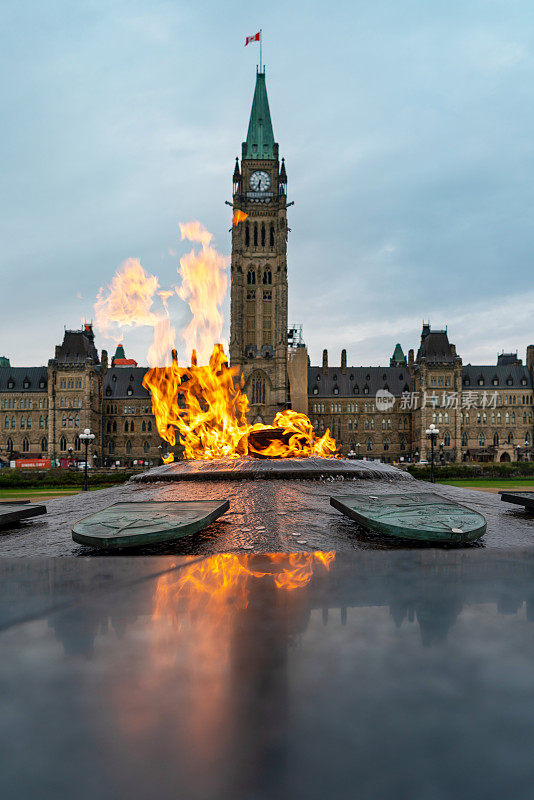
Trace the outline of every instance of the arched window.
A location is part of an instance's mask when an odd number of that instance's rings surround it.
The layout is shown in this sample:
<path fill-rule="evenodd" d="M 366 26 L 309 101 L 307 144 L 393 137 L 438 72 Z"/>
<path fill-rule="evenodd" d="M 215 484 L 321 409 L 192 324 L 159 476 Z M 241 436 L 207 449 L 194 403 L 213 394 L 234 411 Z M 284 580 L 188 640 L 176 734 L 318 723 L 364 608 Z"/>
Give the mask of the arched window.
<path fill-rule="evenodd" d="M 515 424 L 516 420 L 516 416 L 514 410 L 511 415 L 511 423 L 514 424 Z"/>
<path fill-rule="evenodd" d="M 64 429 L 67 425 L 67 419 L 66 415 L 63 415 L 62 418 L 62 427 L 64 427 Z"/>
<path fill-rule="evenodd" d="M 271 223 L 270 228 L 270 247 L 274 247 L 275 245 L 275 230 L 274 225 L 275 224 Z"/>
<path fill-rule="evenodd" d="M 25 436 L 22 442 L 22 450 L 24 453 L 28 453 L 29 451 L 29 442 L 27 438 Z"/>
<path fill-rule="evenodd" d="M 255 285 L 256 281 L 256 275 L 254 270 L 249 270 L 247 274 L 247 284 L 250 285 Z"/>
<path fill-rule="evenodd" d="M 16 421 L 15 416 L 12 416 L 11 421 L 11 428 L 14 429 L 16 425 Z"/>
<path fill-rule="evenodd" d="M 114 441 L 112 440 L 110 440 L 108 444 L 108 452 L 109 454 L 113 454 L 114 452 Z"/>
<path fill-rule="evenodd" d="M 470 412 L 466 412 L 465 415 L 465 424 L 468 425 L 470 420 L 469 413 Z"/>
<path fill-rule="evenodd" d="M 266 285 L 271 285 L 272 283 L 272 275 L 271 271 L 268 269 L 264 271 L 263 278 L 263 284 Z"/>
<path fill-rule="evenodd" d="M 509 412 L 506 412 L 505 415 L 505 424 L 509 424 L 510 422 L 510 416 Z"/>
<path fill-rule="evenodd" d="M 43 416 L 40 416 L 39 421 L 39 426 L 40 428 L 44 428 L 44 420 Z"/>
<path fill-rule="evenodd" d="M 78 452 L 81 450 L 81 441 L 79 437 L 80 436 L 76 436 L 74 440 L 74 450 Z"/>
<path fill-rule="evenodd" d="M 9 418 L 6 414 L 4 421 L 4 428 L 9 428 L 10 422 Z"/>
<path fill-rule="evenodd" d="M 252 377 L 251 388 L 251 404 L 255 405 L 264 404 L 265 402 L 265 378 L 261 374 L 257 373 Z"/>
<path fill-rule="evenodd" d="M 148 441 L 144 441 L 143 448 L 144 452 L 146 453 L 149 451 L 150 447 L 149 443 Z"/>
<path fill-rule="evenodd" d="M 478 440 L 479 446 L 481 447 L 485 446 L 485 437 L 483 432 L 482 431 L 479 435 Z"/>
<path fill-rule="evenodd" d="M 439 412 L 438 417 L 438 423 L 443 423 L 443 416 L 442 412 Z"/>
<path fill-rule="evenodd" d="M 110 433 L 111 431 L 111 423 L 109 420 L 107 423 L 106 429 L 107 433 Z"/>
<path fill-rule="evenodd" d="M 373 449 L 373 440 L 370 438 L 369 438 L 366 443 L 366 447 L 367 451 L 369 451 Z"/>
<path fill-rule="evenodd" d="M 144 419 L 142 422 L 142 432 L 145 432 L 146 430 L 146 422 Z"/>
<path fill-rule="evenodd" d="M 65 452 L 67 449 L 67 442 L 65 437 L 61 435 L 60 440 L 60 450 L 61 452 Z"/>
<path fill-rule="evenodd" d="M 72 428 L 73 426 L 73 417 L 71 416 L 69 416 L 68 421 L 68 427 Z"/>
<path fill-rule="evenodd" d="M 7 449 L 9 453 L 12 453 L 13 449 L 13 442 L 11 438 L 8 438 L 6 443 Z"/>
<path fill-rule="evenodd" d="M 437 413 L 435 412 L 433 412 L 432 417 L 432 421 L 435 425 L 437 422 Z"/>
<path fill-rule="evenodd" d="M 382 422 L 382 430 L 386 430 L 386 421 L 383 417 Z"/>
<path fill-rule="evenodd" d="M 41 441 L 41 451 L 42 453 L 46 453 L 48 449 L 48 442 L 46 437 L 43 437 Z"/>
<path fill-rule="evenodd" d="M 133 419 L 130 423 L 130 432 L 134 432 L 135 428 L 134 427 L 134 422 Z"/>
<path fill-rule="evenodd" d="M 261 246 L 264 247 L 266 243 L 266 232 L 265 225 L 263 222 L 261 225 Z"/>
<path fill-rule="evenodd" d="M 28 416 L 26 422 L 26 428 L 29 429 L 31 428 L 31 418 L 32 417 Z"/>
<path fill-rule="evenodd" d="M 117 422 L 115 421 L 113 421 L 113 432 L 117 432 Z"/>
<path fill-rule="evenodd" d="M 450 434 L 447 430 L 444 435 L 444 445 L 446 446 L 450 446 Z"/>
<path fill-rule="evenodd" d="M 449 423 L 449 416 L 448 412 L 444 412 L 444 423 L 447 424 Z"/>
<path fill-rule="evenodd" d="M 385 438 L 383 444 L 383 448 L 385 451 L 389 450 L 390 443 L 388 438 Z"/>
<path fill-rule="evenodd" d="M 508 444 L 513 444 L 514 442 L 514 436 L 513 432 L 509 432 L 508 435 L 507 440 Z"/>
<path fill-rule="evenodd" d="M 147 430 L 150 432 L 152 430 L 152 426 L 151 421 L 150 419 L 147 424 Z"/>
<path fill-rule="evenodd" d="M 497 412 L 497 424 L 501 424 L 501 411 Z"/>
<path fill-rule="evenodd" d="M 129 431 L 129 426 L 128 421 L 125 421 L 124 426 L 124 431 L 127 432 Z"/>
<path fill-rule="evenodd" d="M 245 245 L 247 248 L 250 244 L 250 229 L 249 224 L 250 223 L 246 222 L 245 227 Z"/>
<path fill-rule="evenodd" d="M 499 446 L 499 436 L 498 432 L 495 432 L 493 438 L 493 442 L 494 446 Z"/>
<path fill-rule="evenodd" d="M 254 246 L 257 247 L 258 245 L 258 227 L 257 223 L 254 223 Z"/>
<path fill-rule="evenodd" d="M 76 414 L 74 420 L 75 427 L 79 427 L 79 416 L 80 415 Z"/>
<path fill-rule="evenodd" d="M 468 438 L 466 433 L 462 433 L 461 439 L 461 443 L 462 447 L 467 447 L 468 442 Z"/>
<path fill-rule="evenodd" d="M 126 453 L 129 454 L 131 453 L 132 449 L 132 444 L 130 440 L 129 439 L 126 443 Z"/>
<path fill-rule="evenodd" d="M 401 436 L 400 444 L 400 448 L 403 452 L 406 448 L 406 440 L 402 437 Z"/>
<path fill-rule="evenodd" d="M 525 445 L 529 446 L 531 441 L 531 437 L 530 432 L 526 431 L 528 432 L 525 435 Z"/>

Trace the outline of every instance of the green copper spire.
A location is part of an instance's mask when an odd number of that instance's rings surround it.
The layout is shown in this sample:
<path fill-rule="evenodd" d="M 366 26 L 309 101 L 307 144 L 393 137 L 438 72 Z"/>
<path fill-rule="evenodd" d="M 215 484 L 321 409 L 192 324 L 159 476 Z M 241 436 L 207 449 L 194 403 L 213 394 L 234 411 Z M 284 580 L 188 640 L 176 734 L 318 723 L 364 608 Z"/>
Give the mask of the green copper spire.
<path fill-rule="evenodd" d="M 264 72 L 258 72 L 256 78 L 256 84 L 246 142 L 247 146 L 247 159 L 275 159 L 274 148 L 274 137 L 271 120 Z"/>
<path fill-rule="evenodd" d="M 401 347 L 400 343 L 397 343 L 392 357 L 390 360 L 390 366 L 397 366 L 406 364 L 406 358 Z"/>

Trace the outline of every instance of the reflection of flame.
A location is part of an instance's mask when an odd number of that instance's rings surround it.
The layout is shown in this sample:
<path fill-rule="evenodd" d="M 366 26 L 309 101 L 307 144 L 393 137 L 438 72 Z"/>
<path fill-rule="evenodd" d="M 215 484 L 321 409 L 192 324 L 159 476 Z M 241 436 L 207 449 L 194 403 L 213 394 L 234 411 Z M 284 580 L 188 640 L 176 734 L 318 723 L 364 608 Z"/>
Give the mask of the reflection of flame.
<path fill-rule="evenodd" d="M 158 579 L 154 597 L 154 617 L 161 617 L 170 613 L 173 617 L 184 604 L 189 612 L 205 607 L 228 609 L 228 603 L 237 604 L 241 608 L 246 608 L 249 600 L 250 580 L 271 578 L 278 590 L 286 592 L 301 589 L 308 585 L 319 564 L 328 570 L 335 557 L 335 552 L 319 552 L 312 553 L 244 555 L 224 554 L 216 555 L 182 568 L 179 572 L 166 573 Z"/>
<path fill-rule="evenodd" d="M 246 419 L 248 401 L 237 380 L 239 368 L 229 368 L 221 345 L 216 345 L 207 366 L 197 366 L 194 350 L 191 368 L 179 368 L 175 357 L 171 367 L 149 369 L 143 378 L 143 385 L 150 390 L 152 397 L 152 408 L 160 436 L 172 445 L 176 444 L 176 428 L 187 459 L 208 459 L 220 457 L 236 457 L 253 454 L 269 457 L 307 457 L 312 456 L 331 457 L 336 455 L 336 444 L 328 430 L 320 439 L 316 438 L 310 420 L 303 414 L 288 410 L 277 413 L 272 427 L 259 424 L 251 426 Z"/>

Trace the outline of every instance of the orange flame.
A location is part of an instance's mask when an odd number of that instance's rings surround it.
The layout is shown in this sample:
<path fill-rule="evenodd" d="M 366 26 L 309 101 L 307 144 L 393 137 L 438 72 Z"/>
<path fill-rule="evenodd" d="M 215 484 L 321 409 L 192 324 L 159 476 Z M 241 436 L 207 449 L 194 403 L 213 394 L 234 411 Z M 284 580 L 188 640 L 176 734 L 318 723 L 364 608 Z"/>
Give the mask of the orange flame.
<path fill-rule="evenodd" d="M 338 448 L 328 429 L 320 439 L 316 438 L 311 422 L 305 415 L 289 410 L 278 412 L 271 427 L 260 424 L 251 425 L 247 422 L 248 398 L 241 390 L 238 367 L 229 368 L 221 345 L 215 345 L 208 366 L 197 366 L 196 354 L 193 350 L 191 368 L 179 368 L 174 350 L 171 367 L 149 369 L 143 379 L 143 385 L 150 390 L 152 397 L 152 409 L 160 436 L 172 446 L 176 445 L 176 429 L 186 458 L 191 459 L 235 458 L 249 454 L 267 457 L 289 458 L 314 456 L 335 457 Z"/>
<path fill-rule="evenodd" d="M 179 273 L 183 281 L 177 293 L 181 299 L 187 302 L 192 313 L 192 320 L 181 332 L 186 344 L 186 352 L 196 351 L 201 363 L 207 364 L 213 344 L 221 340 L 223 318 L 220 307 L 226 295 L 228 282 L 227 276 L 225 271 L 228 259 L 220 255 L 211 244 L 212 234 L 198 221 L 180 224 L 181 238 L 201 243 L 202 247 L 200 252 L 191 251 L 180 259 Z"/>
<path fill-rule="evenodd" d="M 107 289 L 106 295 L 103 286 L 99 290 L 95 304 L 95 325 L 102 334 L 113 339 L 118 343 L 123 340 L 123 328 L 128 327 L 151 326 L 154 330 L 154 340 L 148 354 L 149 364 L 163 364 L 174 346 L 175 332 L 169 321 L 167 305 L 167 299 L 172 292 L 159 290 L 159 282 L 157 277 L 146 272 L 138 259 L 130 258 L 124 262 L 116 273 Z M 163 310 L 156 312 L 151 309 L 158 295 L 162 299 Z"/>
<path fill-rule="evenodd" d="M 236 226 L 241 222 L 247 219 L 249 216 L 248 214 L 240 210 L 236 210 L 234 213 L 232 220 L 232 225 Z"/>
<path fill-rule="evenodd" d="M 311 553 L 245 555 L 225 554 L 215 555 L 199 562 L 195 562 L 176 573 L 166 573 L 159 578 L 156 587 L 154 599 L 154 617 L 161 617 L 185 603 L 190 611 L 200 607 L 212 606 L 221 607 L 227 611 L 229 602 L 236 603 L 242 608 L 246 608 L 249 600 L 250 579 L 262 579 L 271 578 L 278 590 L 288 592 L 302 589 L 308 585 L 319 564 L 328 571 L 335 558 L 335 552 L 317 552 Z"/>

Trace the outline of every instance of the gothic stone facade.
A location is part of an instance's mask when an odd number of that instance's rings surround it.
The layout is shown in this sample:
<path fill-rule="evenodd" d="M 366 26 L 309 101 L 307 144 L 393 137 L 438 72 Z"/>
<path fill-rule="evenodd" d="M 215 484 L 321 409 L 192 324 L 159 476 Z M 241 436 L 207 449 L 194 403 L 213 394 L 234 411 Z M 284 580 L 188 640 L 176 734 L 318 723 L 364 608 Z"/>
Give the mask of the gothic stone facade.
<path fill-rule="evenodd" d="M 244 385 L 250 404 L 249 422 L 271 422 L 277 412 L 287 407 L 288 399 L 287 355 L 287 310 L 288 298 L 287 275 L 287 178 L 283 158 L 280 166 L 278 145 L 274 140 L 265 82 L 265 73 L 258 72 L 247 138 L 243 144 L 241 166 L 237 158 L 233 178 L 233 209 L 247 213 L 248 219 L 232 227 L 230 363 L 240 368 L 244 378 Z"/>
<path fill-rule="evenodd" d="M 346 365 L 346 351 L 342 352 L 340 366 L 328 366 L 328 353 L 324 350 L 322 366 L 308 367 L 308 410 L 314 427 L 319 434 L 329 427 L 341 447 L 343 454 L 352 451 L 361 457 L 394 461 L 429 460 L 431 447 L 425 431 L 432 422 L 440 430 L 436 457 L 442 461 L 514 461 L 532 457 L 534 401 L 534 345 L 527 348 L 526 366 L 515 354 L 501 354 L 496 365 L 463 365 L 454 345 L 449 343 L 447 331 L 434 331 L 424 324 L 417 356 L 410 349 L 407 360 L 398 344 L 388 367 L 351 367 Z"/>
<path fill-rule="evenodd" d="M 0 367 L 0 459 L 6 461 L 15 458 L 47 458 L 58 459 L 72 457 L 82 461 L 84 453 L 79 434 L 87 427 L 96 435 L 90 451 L 90 463 L 109 466 L 116 463 L 130 467 L 135 460 L 157 465 L 167 446 L 159 437 L 151 410 L 150 393 L 141 385 L 145 369 L 130 364 L 108 367 L 106 350 L 99 358 L 91 325 L 85 325 L 81 330 L 65 331 L 63 343 L 56 347 L 55 354 L 46 367 L 13 367 L 8 364 Z"/>

